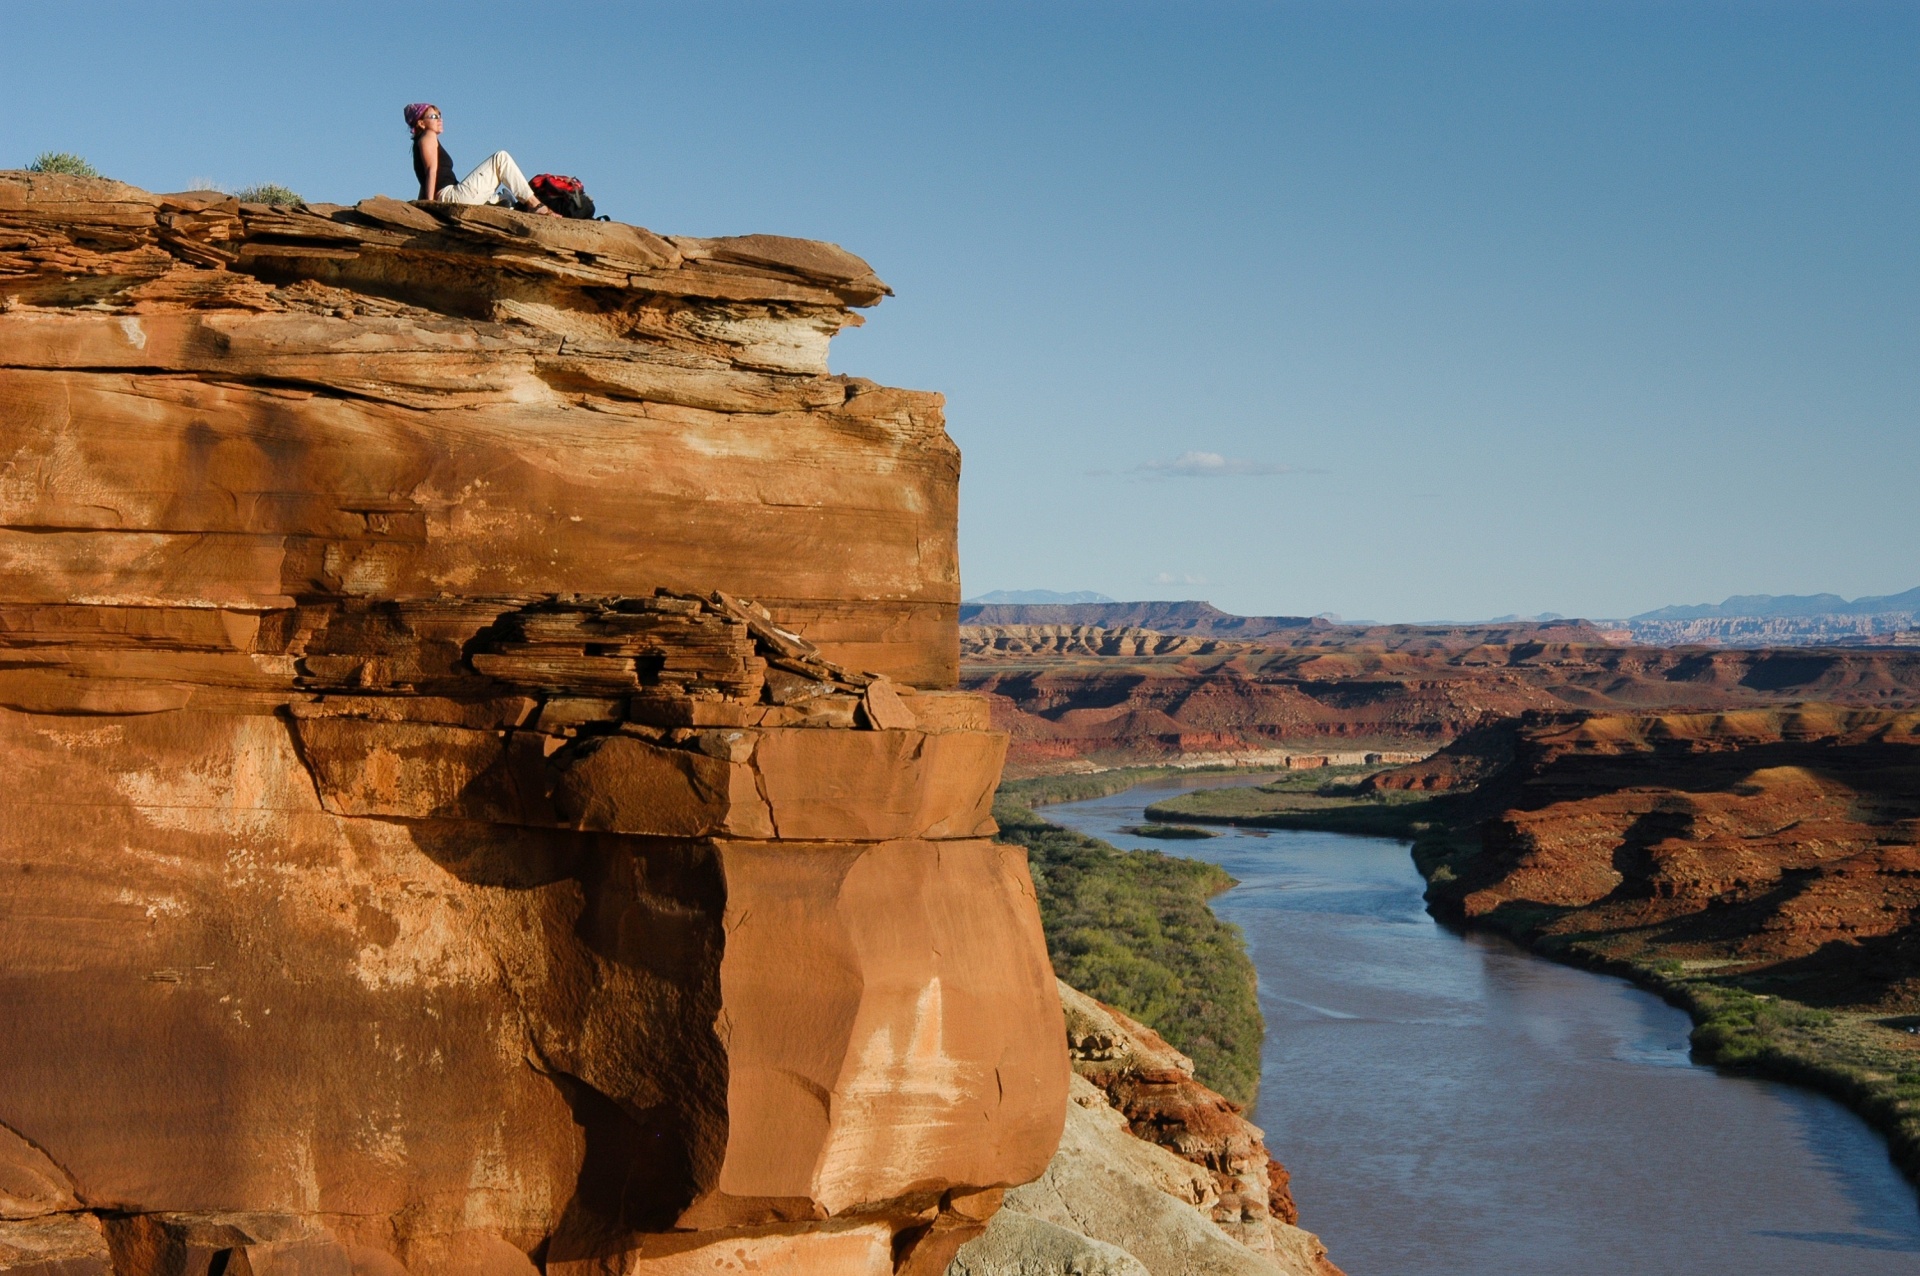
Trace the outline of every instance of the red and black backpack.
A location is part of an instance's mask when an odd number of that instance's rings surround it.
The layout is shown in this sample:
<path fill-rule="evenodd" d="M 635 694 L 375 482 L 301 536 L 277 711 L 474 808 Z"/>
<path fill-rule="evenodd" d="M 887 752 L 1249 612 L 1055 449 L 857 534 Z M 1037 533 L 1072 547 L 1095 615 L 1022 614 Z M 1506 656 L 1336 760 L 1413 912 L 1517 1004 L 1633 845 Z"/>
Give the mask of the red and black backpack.
<path fill-rule="evenodd" d="M 574 177 L 542 173 L 530 178 L 529 185 L 542 204 L 564 217 L 576 219 L 593 219 L 595 215 L 595 203 L 586 193 L 582 182 Z"/>

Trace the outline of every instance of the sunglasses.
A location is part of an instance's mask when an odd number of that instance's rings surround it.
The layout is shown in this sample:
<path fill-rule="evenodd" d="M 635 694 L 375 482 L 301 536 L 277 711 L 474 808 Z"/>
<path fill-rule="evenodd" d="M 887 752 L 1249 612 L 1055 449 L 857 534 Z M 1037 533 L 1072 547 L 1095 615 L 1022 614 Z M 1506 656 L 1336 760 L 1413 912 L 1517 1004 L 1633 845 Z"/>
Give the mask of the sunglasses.
<path fill-rule="evenodd" d="M 424 114 L 421 118 L 431 120 L 437 120 L 441 118 L 441 114 L 437 111 L 431 111 Z"/>

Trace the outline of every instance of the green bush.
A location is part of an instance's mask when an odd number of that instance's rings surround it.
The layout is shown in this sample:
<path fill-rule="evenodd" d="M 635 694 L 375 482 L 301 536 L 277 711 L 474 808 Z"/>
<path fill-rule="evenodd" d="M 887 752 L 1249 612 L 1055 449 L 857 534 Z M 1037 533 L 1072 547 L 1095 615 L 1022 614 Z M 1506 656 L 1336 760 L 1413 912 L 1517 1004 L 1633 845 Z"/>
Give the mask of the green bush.
<path fill-rule="evenodd" d="M 1126 828 L 1122 831 L 1139 837 L 1168 840 L 1193 840 L 1214 838 L 1220 835 L 1211 830 L 1188 825 L 1149 823 Z"/>
<path fill-rule="evenodd" d="M 62 174 L 90 178 L 97 178 L 102 176 L 87 160 L 76 154 L 65 152 L 42 152 L 27 166 L 29 171 L 52 174 Z"/>
<path fill-rule="evenodd" d="M 1194 1059 L 1200 1080 L 1236 1102 L 1250 1105 L 1257 1091 L 1264 1025 L 1258 1008 L 1255 972 L 1238 928 L 1215 917 L 1206 901 L 1235 883 L 1219 866 L 1147 850 L 1127 851 L 1039 819 L 1028 807 L 1004 798 L 994 809 L 1003 840 L 1026 846 L 1054 971 L 1068 983 L 1142 1021 Z"/>
<path fill-rule="evenodd" d="M 298 193 L 285 186 L 272 183 L 264 183 L 244 187 L 234 193 L 236 198 L 244 203 L 258 203 L 276 206 L 295 206 L 305 202 Z"/>
<path fill-rule="evenodd" d="M 1029 807 L 1084 800 L 1110 795 L 1154 780 L 1205 773 L 1231 772 L 1243 769 L 1232 765 L 1211 765 L 1195 768 L 1177 768 L 1169 766 L 1147 766 L 1115 768 L 1094 773 L 1045 776 L 1003 781 L 998 792 L 999 799 Z"/>
<path fill-rule="evenodd" d="M 1699 1012 L 1703 1018 L 1690 1037 L 1695 1048 L 1714 1063 L 1735 1067 L 1752 1066 L 1786 1052 L 1795 1029 L 1814 1029 L 1830 1025 L 1832 1015 L 1792 1002 L 1759 996 L 1739 988 L 1718 988 L 1700 998 Z"/>

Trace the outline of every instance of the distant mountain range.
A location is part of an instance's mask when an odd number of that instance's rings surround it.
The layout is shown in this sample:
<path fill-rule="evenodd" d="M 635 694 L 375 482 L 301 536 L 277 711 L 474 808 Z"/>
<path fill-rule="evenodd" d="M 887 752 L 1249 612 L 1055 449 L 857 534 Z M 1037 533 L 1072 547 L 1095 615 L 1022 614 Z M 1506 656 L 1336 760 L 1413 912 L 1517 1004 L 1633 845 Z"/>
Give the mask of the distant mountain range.
<path fill-rule="evenodd" d="M 1135 628 L 1201 637 L 1251 639 L 1286 633 L 1309 642 L 1315 632 L 1474 631 L 1490 627 L 1539 628 L 1538 639 L 1560 641 L 1607 640 L 1653 646 L 1701 646 L 1739 648 L 1827 646 L 1920 646 L 1920 587 L 1902 593 L 1848 600 L 1834 594 L 1732 596 L 1721 603 L 1664 607 L 1619 621 L 1586 622 L 1547 613 L 1529 618 L 1505 617 L 1483 622 L 1431 622 L 1421 625 L 1376 626 L 1365 622 L 1343 624 L 1325 617 L 1288 616 L 1240 617 L 1198 600 L 1118 602 L 1089 590 L 1069 593 L 1042 590 L 994 591 L 961 604 L 960 623 L 978 626 L 1078 626 L 1111 629 Z"/>
<path fill-rule="evenodd" d="M 1727 647 L 1920 645 L 1920 587 L 1899 594 L 1858 598 L 1850 601 L 1835 594 L 1733 596 L 1718 604 L 1666 607 L 1631 617 L 1622 624 L 1635 642 L 1650 645 L 1698 645 Z"/>
<path fill-rule="evenodd" d="M 1166 601 L 1075 603 L 986 602 L 990 596 L 960 606 L 960 623 L 968 625 L 1060 625 L 1105 628 L 1140 628 L 1166 633 L 1214 637 L 1253 638 L 1286 631 L 1331 627 L 1324 619 L 1297 616 L 1245 617 L 1226 613 L 1204 601 Z"/>
<path fill-rule="evenodd" d="M 1116 601 L 1106 595 L 1091 591 L 1062 592 L 1047 590 L 997 590 L 964 601 L 963 605 L 985 605 L 1109 604 Z"/>
<path fill-rule="evenodd" d="M 1397 650 L 1410 644 L 1427 650 L 1486 643 L 1507 644 L 1524 641 L 1604 644 L 1607 636 L 1588 622 L 1577 620 L 1490 622 L 1475 624 L 1383 625 L 1338 622 L 1324 616 L 1239 616 L 1221 610 L 1206 601 L 1191 600 L 1122 602 L 1099 604 L 997 604 L 963 603 L 959 610 L 960 624 L 985 629 L 1038 626 L 1109 630 L 1146 630 L 1161 634 L 1209 639 L 1266 640 L 1285 645 L 1340 645 L 1352 642 L 1372 642 Z"/>
<path fill-rule="evenodd" d="M 1900 613 L 1912 615 L 1920 612 L 1920 586 L 1899 594 L 1864 597 L 1849 601 L 1836 594 L 1731 596 L 1721 603 L 1666 607 L 1633 616 L 1629 622 L 1676 621 L 1733 618 L 1777 618 L 1827 616 L 1870 616 Z"/>

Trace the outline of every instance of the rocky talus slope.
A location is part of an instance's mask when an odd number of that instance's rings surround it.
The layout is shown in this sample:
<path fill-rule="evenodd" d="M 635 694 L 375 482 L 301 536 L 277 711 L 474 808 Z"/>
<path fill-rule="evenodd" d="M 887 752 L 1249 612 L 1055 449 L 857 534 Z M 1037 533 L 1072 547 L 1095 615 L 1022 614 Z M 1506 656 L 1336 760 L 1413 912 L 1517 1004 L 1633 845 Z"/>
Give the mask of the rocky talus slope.
<path fill-rule="evenodd" d="M 1429 751 L 1483 722 L 1533 711 L 1689 712 L 1764 707 L 1811 699 L 1871 708 L 1920 708 L 1920 651 L 1854 649 L 1720 650 L 1624 647 L 1602 642 L 1589 625 L 1573 622 L 1557 626 L 1314 628 L 1242 639 L 1140 628 L 1042 624 L 963 626 L 961 685 L 988 697 L 995 725 L 1011 733 L 1010 774 L 1033 775 L 1085 767 L 1228 759 L 1276 751 Z"/>
<path fill-rule="evenodd" d="M 994 842 L 989 808 L 1005 748 L 980 699 L 955 691 L 957 459 L 936 397 L 827 374 L 826 341 L 887 291 L 862 261 L 830 245 L 764 236 L 701 240 L 482 209 L 392 202 L 279 209 L 58 176 L 0 174 L 0 847 L 0 1270 L 81 1276 L 779 1272 L 936 1274 L 985 1223 L 1000 1190 L 1042 1174 L 1059 1142 L 1071 1069 L 1024 855 Z"/>
<path fill-rule="evenodd" d="M 1011 1190 L 983 1235 L 960 1249 L 949 1276 L 1341 1276 L 1318 1237 L 1299 1228 L 1285 1170 L 1269 1156 L 1262 1133 L 1234 1105 L 1196 1081 L 1192 1063 L 1147 1027 L 1061 983 L 1075 1076 L 1064 1137 L 1054 1158 L 1038 1181 Z"/>

